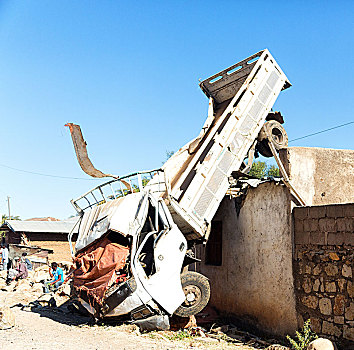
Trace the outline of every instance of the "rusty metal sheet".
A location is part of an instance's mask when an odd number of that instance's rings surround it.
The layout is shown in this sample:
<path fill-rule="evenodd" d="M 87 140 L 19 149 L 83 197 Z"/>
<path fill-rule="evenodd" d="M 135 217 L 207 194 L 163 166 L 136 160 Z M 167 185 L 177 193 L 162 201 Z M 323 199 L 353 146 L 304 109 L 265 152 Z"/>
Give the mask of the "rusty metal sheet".
<path fill-rule="evenodd" d="M 83 171 L 87 174 L 93 177 L 98 178 L 109 177 L 118 178 L 118 176 L 110 174 L 106 174 L 95 168 L 88 156 L 87 149 L 87 144 L 84 139 L 81 130 L 80 126 L 72 123 L 67 123 L 65 126 L 69 127 L 74 147 L 79 164 Z"/>

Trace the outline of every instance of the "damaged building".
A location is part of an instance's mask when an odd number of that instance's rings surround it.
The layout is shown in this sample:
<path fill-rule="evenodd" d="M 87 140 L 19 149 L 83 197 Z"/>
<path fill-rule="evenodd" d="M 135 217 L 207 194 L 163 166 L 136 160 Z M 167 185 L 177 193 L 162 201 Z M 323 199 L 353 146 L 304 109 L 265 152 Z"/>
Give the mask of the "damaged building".
<path fill-rule="evenodd" d="M 318 334 L 334 339 L 346 346 L 354 341 L 354 297 L 353 276 L 354 214 L 354 151 L 314 148 L 292 147 L 280 151 L 280 156 L 293 185 L 305 201 L 306 206 L 296 207 L 288 190 L 281 181 L 245 181 L 241 188 L 229 191 L 234 195 L 225 197 L 213 220 L 212 229 L 209 240 L 205 247 L 198 247 L 201 260 L 196 269 L 209 278 L 212 290 L 210 304 L 225 316 L 269 334 L 282 336 L 290 334 L 303 325 L 304 320 L 311 319 L 312 327 Z"/>
<path fill-rule="evenodd" d="M 64 261 L 71 262 L 71 257 L 68 240 L 67 238 L 69 233 L 74 230 L 73 240 L 75 241 L 77 236 L 77 227 L 74 227 L 77 221 L 77 217 L 72 219 L 60 221 L 36 221 L 6 220 L 0 228 L 1 231 L 5 232 L 4 239 L 4 243 L 10 244 L 10 247 L 15 245 L 25 247 L 37 247 L 42 249 L 42 256 L 52 261 Z M 12 250 L 15 250 L 10 248 L 10 255 Z M 22 250 L 27 251 L 24 247 Z M 47 250 L 47 254 L 43 253 Z"/>

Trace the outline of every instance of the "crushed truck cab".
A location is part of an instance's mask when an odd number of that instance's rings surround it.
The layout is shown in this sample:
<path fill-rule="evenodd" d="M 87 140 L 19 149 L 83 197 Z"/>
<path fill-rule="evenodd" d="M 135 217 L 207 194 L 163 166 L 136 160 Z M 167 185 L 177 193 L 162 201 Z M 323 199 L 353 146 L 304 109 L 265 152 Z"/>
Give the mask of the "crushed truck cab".
<path fill-rule="evenodd" d="M 174 313 L 181 316 L 191 316 L 201 311 L 207 305 L 210 295 L 210 287 L 207 278 L 195 272 L 187 271 L 184 267 L 197 260 L 192 253 L 192 247 L 197 243 L 206 242 L 210 232 L 212 219 L 229 186 L 229 178 L 232 172 L 247 174 L 252 164 L 253 156 L 257 151 L 266 156 L 276 155 L 276 150 L 287 146 L 287 136 L 281 125 L 282 119 L 280 113 L 271 110 L 280 92 L 290 86 L 289 81 L 267 49 L 245 59 L 201 82 L 200 87 L 209 99 L 208 116 L 199 135 L 179 150 L 159 169 L 135 173 L 124 177 L 105 174 L 95 168 L 88 158 L 86 147 L 79 125 L 69 124 L 75 149 L 80 165 L 85 172 L 94 177 L 110 176 L 114 178 L 90 191 L 71 202 L 79 215 L 79 233 L 74 249 L 72 245 L 72 234 L 68 235 L 74 261 L 73 282 L 73 293 L 87 310 L 96 317 L 118 317 L 127 316 L 136 323 L 154 328 L 163 329 L 168 328 L 168 317 Z"/>

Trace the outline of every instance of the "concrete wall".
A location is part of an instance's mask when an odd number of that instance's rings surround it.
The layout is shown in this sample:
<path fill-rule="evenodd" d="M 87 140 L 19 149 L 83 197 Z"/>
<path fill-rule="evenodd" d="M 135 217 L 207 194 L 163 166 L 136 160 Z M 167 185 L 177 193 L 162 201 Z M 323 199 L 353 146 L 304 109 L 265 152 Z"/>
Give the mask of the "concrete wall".
<path fill-rule="evenodd" d="M 340 203 L 350 203 L 354 201 L 354 150 L 342 150 L 308 147 L 290 147 L 281 151 L 280 156 L 290 178 L 296 189 L 304 199 L 307 205 L 320 205 Z"/>
<path fill-rule="evenodd" d="M 268 183 L 263 183 L 257 188 L 249 190 L 238 217 L 237 216 L 234 199 L 224 198 L 214 220 L 221 220 L 223 225 L 222 240 L 223 253 L 221 266 L 204 265 L 204 251 L 201 255 L 202 261 L 198 267 L 199 271 L 204 274 L 210 279 L 211 287 L 211 299 L 210 304 L 225 314 L 235 316 L 260 330 L 270 333 L 279 335 L 292 334 L 297 327 L 292 268 L 292 246 L 290 202 L 288 192 L 285 186 Z"/>
<path fill-rule="evenodd" d="M 295 208 L 293 212 L 294 220 L 295 256 L 294 273 L 296 290 L 297 308 L 299 316 L 303 320 L 310 318 L 313 330 L 318 334 L 334 339 L 342 349 L 350 349 L 349 344 L 354 345 L 354 286 L 353 282 L 354 260 L 354 204 L 343 204 L 341 205 L 333 205 Z"/>

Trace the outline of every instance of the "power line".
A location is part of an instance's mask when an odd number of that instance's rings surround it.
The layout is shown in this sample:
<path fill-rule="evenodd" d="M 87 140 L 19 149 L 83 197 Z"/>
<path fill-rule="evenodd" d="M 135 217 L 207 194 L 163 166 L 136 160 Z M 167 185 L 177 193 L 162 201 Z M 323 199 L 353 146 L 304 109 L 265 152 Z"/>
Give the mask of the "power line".
<path fill-rule="evenodd" d="M 66 179 L 83 180 L 89 181 L 98 180 L 98 179 L 87 178 L 71 177 L 57 175 L 47 174 L 25 170 L 12 167 L 2 164 L 0 164 L 0 166 L 6 168 L 21 172 L 37 175 L 42 176 L 56 178 Z"/>
<path fill-rule="evenodd" d="M 354 121 L 352 121 L 347 123 L 335 126 L 331 128 L 326 129 L 310 134 L 294 139 L 289 141 L 289 143 L 294 141 L 302 139 L 319 134 L 335 129 L 348 125 L 349 125 L 354 123 Z"/>
<path fill-rule="evenodd" d="M 40 173 L 16 168 L 12 167 L 2 164 L 0 164 L 0 166 L 6 168 L 25 173 L 42 176 L 54 178 L 67 179 L 74 180 L 78 180 L 93 181 L 98 180 L 100 179 L 92 178 L 86 178 L 72 177 L 56 175 Z M 295 141 L 313 136 L 319 134 L 332 130 L 345 126 L 349 125 L 354 123 L 354 121 L 350 121 L 350 122 L 339 125 L 326 129 L 310 134 L 297 138 L 290 140 L 289 143 Z"/>

